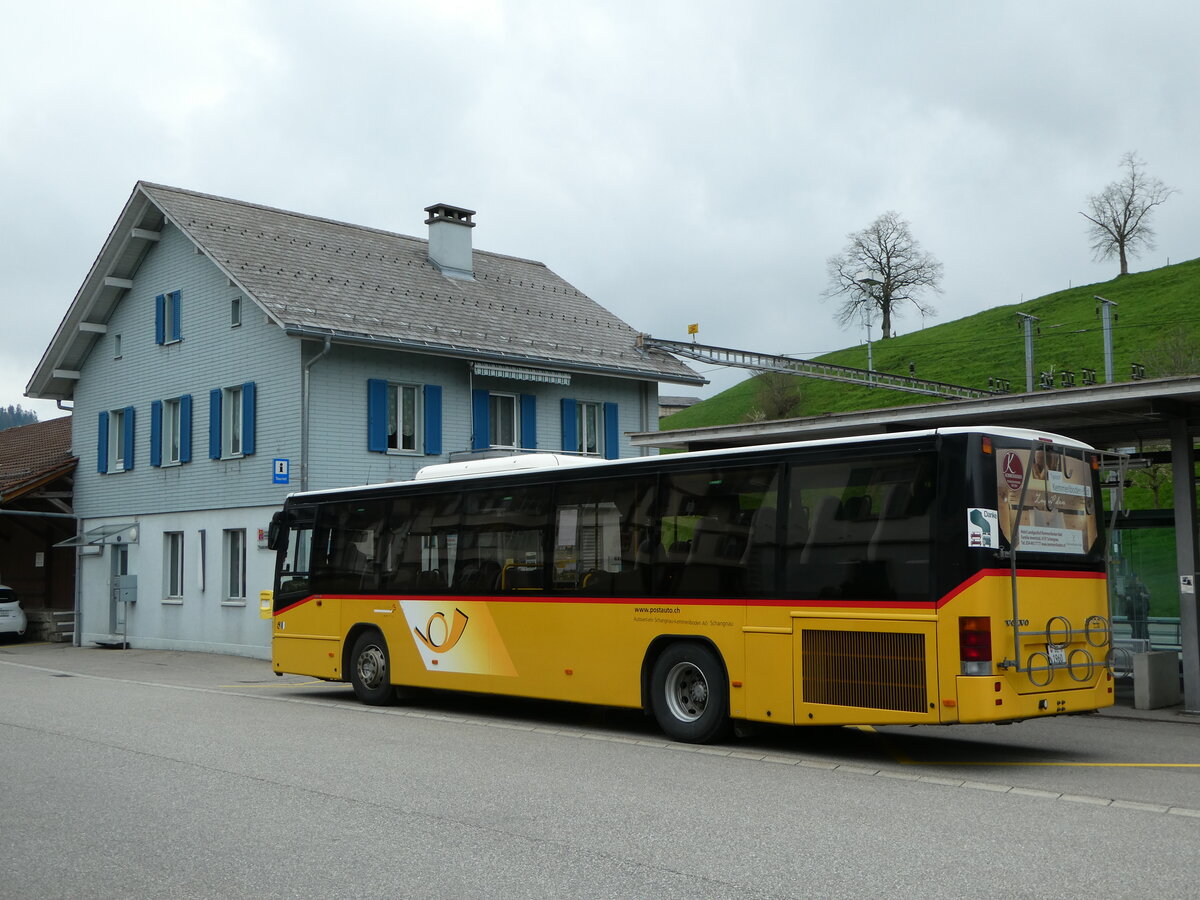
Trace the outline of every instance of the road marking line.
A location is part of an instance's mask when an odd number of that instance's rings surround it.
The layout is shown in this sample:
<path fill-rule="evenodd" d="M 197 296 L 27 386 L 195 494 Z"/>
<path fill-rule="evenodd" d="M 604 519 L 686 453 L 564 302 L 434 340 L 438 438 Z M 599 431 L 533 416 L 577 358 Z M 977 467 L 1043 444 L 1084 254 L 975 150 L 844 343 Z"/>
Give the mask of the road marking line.
<path fill-rule="evenodd" d="M 1200 763 L 1102 763 L 1080 762 L 1028 761 L 1004 761 L 990 762 L 968 761 L 943 761 L 915 760 L 898 750 L 887 737 L 871 726 L 853 726 L 855 729 L 874 736 L 876 740 L 895 761 L 903 765 L 926 766 L 1020 767 L 1080 767 L 1115 768 L 1200 768 Z"/>
<path fill-rule="evenodd" d="M 920 765 L 947 766 L 1008 767 L 1058 767 L 1135 768 L 1200 768 L 1200 763 L 1100 763 L 1078 762 L 1050 762 L 1044 761 L 1024 762 L 1020 761 L 998 762 L 936 761 L 919 761 L 909 764 Z"/>
<path fill-rule="evenodd" d="M 317 679 L 309 681 L 293 683 L 280 683 L 272 684 L 268 683 L 254 684 L 218 685 L 217 687 L 221 689 L 267 688 L 270 689 L 298 687 L 302 686 L 325 685 L 335 686 L 341 688 L 347 687 L 340 683 L 332 683 Z"/>

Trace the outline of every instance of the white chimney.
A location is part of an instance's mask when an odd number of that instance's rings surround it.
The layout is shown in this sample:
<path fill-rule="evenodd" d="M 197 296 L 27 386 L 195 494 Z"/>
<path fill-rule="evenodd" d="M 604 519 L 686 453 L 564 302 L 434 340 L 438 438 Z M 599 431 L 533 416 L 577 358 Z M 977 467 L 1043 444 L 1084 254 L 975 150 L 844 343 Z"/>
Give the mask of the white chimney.
<path fill-rule="evenodd" d="M 424 209 L 430 216 L 424 221 L 429 227 L 429 259 L 445 276 L 473 281 L 472 245 L 471 230 L 476 225 L 471 219 L 475 211 L 444 204 L 435 204 Z"/>

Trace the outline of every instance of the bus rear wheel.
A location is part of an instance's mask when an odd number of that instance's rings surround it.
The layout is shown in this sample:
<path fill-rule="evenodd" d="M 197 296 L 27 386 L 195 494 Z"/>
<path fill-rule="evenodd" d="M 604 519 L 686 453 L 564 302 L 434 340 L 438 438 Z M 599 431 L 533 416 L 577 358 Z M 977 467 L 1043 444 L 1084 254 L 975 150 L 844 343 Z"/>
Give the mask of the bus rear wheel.
<path fill-rule="evenodd" d="M 705 743 L 721 739 L 729 730 L 729 707 L 728 684 L 720 658 L 714 650 L 702 644 L 691 642 L 680 642 L 668 646 L 655 661 L 652 671 L 650 702 L 651 710 L 662 730 L 674 740 L 691 743 Z"/>
<path fill-rule="evenodd" d="M 350 666 L 351 683 L 358 701 L 371 705 L 387 705 L 394 700 L 394 692 L 390 680 L 390 667 L 387 645 L 381 634 L 376 631 L 366 631 L 358 636 L 351 651 Z"/>

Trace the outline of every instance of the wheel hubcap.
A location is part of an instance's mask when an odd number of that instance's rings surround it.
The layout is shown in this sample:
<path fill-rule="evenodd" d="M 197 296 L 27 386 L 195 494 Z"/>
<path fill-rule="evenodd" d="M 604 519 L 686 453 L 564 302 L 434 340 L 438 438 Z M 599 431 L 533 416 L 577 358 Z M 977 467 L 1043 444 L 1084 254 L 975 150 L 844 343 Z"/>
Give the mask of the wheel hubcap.
<path fill-rule="evenodd" d="M 709 687 L 701 670 L 691 662 L 680 662 L 671 668 L 666 677 L 666 701 L 669 709 L 673 716 L 681 721 L 692 722 L 700 718 L 705 711 L 709 695 Z"/>
<path fill-rule="evenodd" d="M 380 687 L 383 681 L 386 666 L 386 662 L 382 649 L 373 645 L 365 648 L 359 656 L 357 663 L 357 673 L 360 681 L 367 689 L 374 689 Z"/>

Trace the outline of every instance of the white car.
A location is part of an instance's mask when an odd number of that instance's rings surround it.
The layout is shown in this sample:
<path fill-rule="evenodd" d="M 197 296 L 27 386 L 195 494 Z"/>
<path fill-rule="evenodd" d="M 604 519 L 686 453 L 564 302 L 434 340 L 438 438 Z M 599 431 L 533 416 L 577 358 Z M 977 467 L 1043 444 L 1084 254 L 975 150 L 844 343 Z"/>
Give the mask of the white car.
<path fill-rule="evenodd" d="M 14 591 L 6 586 L 0 584 L 0 638 L 12 636 L 19 640 L 24 636 L 27 626 L 27 618 Z"/>

